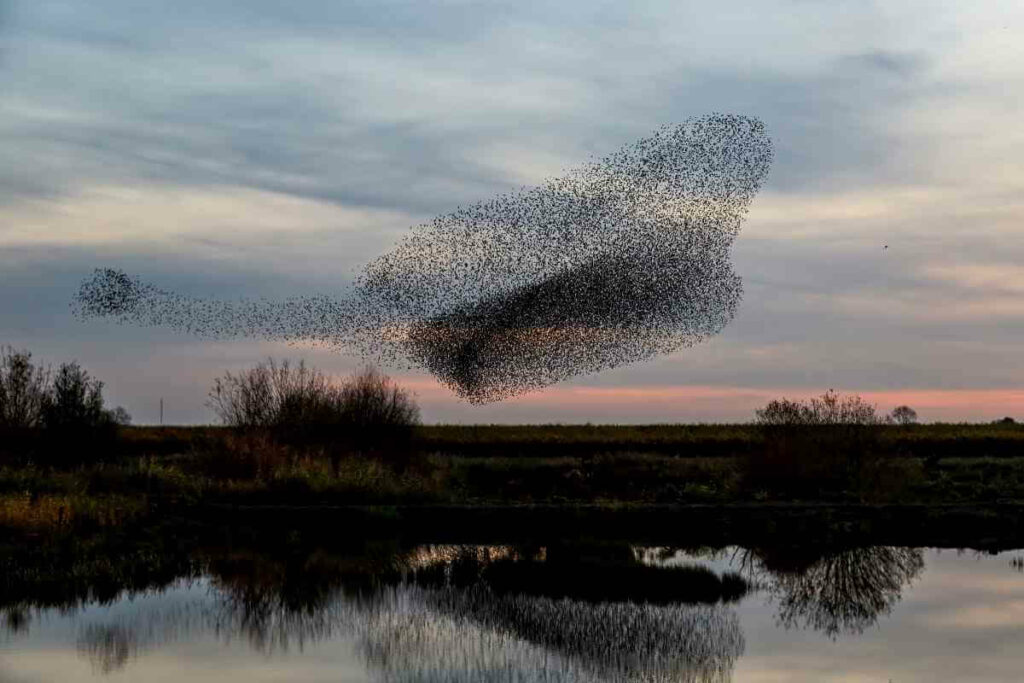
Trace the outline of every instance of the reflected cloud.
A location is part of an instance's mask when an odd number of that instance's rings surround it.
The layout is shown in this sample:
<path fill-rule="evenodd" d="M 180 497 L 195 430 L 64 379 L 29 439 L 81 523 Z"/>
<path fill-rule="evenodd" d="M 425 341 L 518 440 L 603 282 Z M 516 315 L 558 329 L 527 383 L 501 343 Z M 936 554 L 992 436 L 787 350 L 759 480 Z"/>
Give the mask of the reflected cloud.
<path fill-rule="evenodd" d="M 993 629 L 1011 627 L 1024 628 L 1024 600 L 1006 600 L 990 605 L 976 605 L 945 612 L 939 615 L 929 617 L 926 622 L 930 626 L 936 626 L 955 627 L 959 629 Z"/>

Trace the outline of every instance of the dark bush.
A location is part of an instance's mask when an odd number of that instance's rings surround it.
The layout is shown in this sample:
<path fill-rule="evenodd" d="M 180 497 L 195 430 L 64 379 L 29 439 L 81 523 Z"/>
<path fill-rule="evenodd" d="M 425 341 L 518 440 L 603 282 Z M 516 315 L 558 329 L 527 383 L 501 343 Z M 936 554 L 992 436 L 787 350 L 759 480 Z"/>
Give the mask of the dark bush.
<path fill-rule="evenodd" d="M 343 422 L 343 412 L 338 388 L 331 384 L 320 371 L 306 366 L 303 361 L 294 366 L 287 360 L 278 364 L 273 358 L 252 368 L 233 374 L 229 372 L 215 380 L 208 404 L 225 425 L 248 431 L 265 431 L 280 439 L 288 441 L 322 441 L 337 433 Z"/>
<path fill-rule="evenodd" d="M 224 424 L 244 433 L 264 433 L 277 442 L 306 449 L 318 449 L 329 452 L 334 460 L 342 453 L 356 451 L 400 458 L 406 454 L 413 429 L 419 422 L 419 410 L 410 394 L 377 370 L 370 367 L 339 383 L 332 383 L 323 373 L 300 362 L 296 365 L 270 360 L 235 374 L 229 372 L 216 380 L 210 395 L 209 405 Z"/>
<path fill-rule="evenodd" d="M 17 351 L 8 346 L 0 348 L 0 446 L 6 454 L 21 452 L 30 448 L 37 431 L 42 425 L 43 406 L 49 386 L 49 371 L 32 363 L 30 351 Z"/>
<path fill-rule="evenodd" d="M 130 426 L 132 422 L 132 418 L 129 412 L 122 406 L 117 406 L 117 407 L 109 411 L 109 417 L 116 425 L 123 426 Z"/>
<path fill-rule="evenodd" d="M 128 412 L 122 408 L 117 411 L 105 410 L 102 393 L 103 383 L 92 377 L 76 362 L 62 363 L 53 377 L 42 403 L 42 424 L 49 458 L 66 463 L 108 458 L 117 433 L 118 419 L 124 419 Z"/>
<path fill-rule="evenodd" d="M 860 479 L 878 456 L 878 427 L 885 422 L 876 413 L 876 408 L 856 395 L 843 396 L 830 389 L 821 396 L 807 401 L 775 400 L 756 412 L 755 423 L 763 435 L 763 447 L 754 450 L 747 459 L 746 479 L 749 485 L 797 495 L 846 488 Z"/>
<path fill-rule="evenodd" d="M 351 430 L 357 444 L 370 447 L 384 439 L 393 443 L 406 441 L 411 437 L 413 428 L 420 422 L 419 408 L 410 394 L 374 368 L 367 368 L 348 379 L 340 388 L 340 399 L 346 427 Z"/>
<path fill-rule="evenodd" d="M 54 375 L 52 383 L 44 398 L 42 412 L 43 426 L 48 430 L 73 430 L 109 425 L 114 421 L 104 408 L 102 393 L 103 383 L 90 377 L 88 373 L 75 362 L 62 364 Z"/>
<path fill-rule="evenodd" d="M 32 364 L 30 352 L 24 350 L 16 351 L 10 347 L 2 347 L 0 351 L 0 427 L 11 429 L 31 429 L 41 425 L 43 404 L 49 384 L 49 370 Z"/>
<path fill-rule="evenodd" d="M 107 457 L 119 425 L 130 423 L 130 414 L 121 406 L 112 411 L 105 410 L 102 394 L 103 384 L 91 376 L 75 362 L 61 364 L 56 373 L 32 363 L 31 353 L 6 347 L 0 349 L 0 446 L 6 455 L 34 457 L 39 456 L 54 462 L 71 463 Z"/>
<path fill-rule="evenodd" d="M 198 474 L 220 480 L 238 480 L 271 479 L 277 470 L 293 464 L 295 457 L 293 450 L 273 439 L 269 432 L 262 430 L 248 431 L 241 430 L 228 434 L 214 446 L 207 444 L 192 451 L 183 465 L 186 471 L 192 474 Z"/>
<path fill-rule="evenodd" d="M 892 422 L 898 425 L 907 426 L 917 423 L 918 416 L 915 410 L 906 405 L 902 405 L 893 409 L 890 416 Z"/>

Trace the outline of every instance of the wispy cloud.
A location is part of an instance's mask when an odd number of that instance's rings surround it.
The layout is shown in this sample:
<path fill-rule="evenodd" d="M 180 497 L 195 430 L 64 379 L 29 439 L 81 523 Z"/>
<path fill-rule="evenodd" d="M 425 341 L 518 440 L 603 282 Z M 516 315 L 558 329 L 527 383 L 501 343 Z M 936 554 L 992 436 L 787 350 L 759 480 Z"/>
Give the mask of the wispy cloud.
<path fill-rule="evenodd" d="M 653 419 L 740 419 L 779 388 L 906 392 L 906 402 L 933 405 L 936 417 L 982 417 L 1022 410 L 1009 389 L 1024 382 L 1017 346 L 1024 318 L 1021 225 L 1024 218 L 1024 130 L 1018 125 L 1024 54 L 1014 29 L 1024 25 L 1024 8 L 1011 0 L 994 0 L 982 10 L 967 3 L 919 1 L 859 6 L 772 0 L 753 13 L 722 2 L 544 3 L 536 1 L 480 3 L 277 2 L 145 4 L 122 0 L 85 3 L 0 1 L 0 150 L 0 343 L 13 340 L 110 369 L 109 388 L 120 382 L 135 387 L 121 399 L 141 402 L 180 372 L 182 357 L 154 358 L 151 388 L 143 388 L 112 362 L 126 344 L 157 343 L 162 332 L 82 326 L 68 315 L 67 298 L 94 266 L 116 265 L 165 286 L 205 296 L 265 296 L 340 290 L 359 266 L 390 247 L 408 227 L 447 210 L 534 183 L 676 120 L 716 110 L 753 114 L 765 121 L 776 143 L 776 164 L 735 247 L 736 268 L 747 284 L 744 305 L 722 336 L 685 352 L 586 378 L 495 409 L 466 410 L 439 389 L 423 389 L 436 419 L 609 419 L 641 413 L 645 400 L 661 407 Z M 217 346 L 225 364 L 249 361 L 258 343 Z M 316 356 L 338 369 L 351 361 Z M 694 408 L 672 413 L 672 401 Z"/>

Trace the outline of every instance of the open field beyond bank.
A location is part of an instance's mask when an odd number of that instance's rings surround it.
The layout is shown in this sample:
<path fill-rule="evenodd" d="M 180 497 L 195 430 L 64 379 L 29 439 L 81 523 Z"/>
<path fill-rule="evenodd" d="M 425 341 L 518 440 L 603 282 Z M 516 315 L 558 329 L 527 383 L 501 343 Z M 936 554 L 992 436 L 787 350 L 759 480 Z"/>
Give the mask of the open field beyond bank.
<path fill-rule="evenodd" d="M 281 446 L 261 436 L 218 427 L 124 427 L 108 452 L 87 454 L 89 446 L 83 443 L 81 464 L 54 467 L 24 458 L 7 458 L 0 467 L 0 520 L 11 526 L 63 525 L 76 518 L 93 519 L 105 524 L 144 513 L 152 508 L 183 510 L 222 506 L 329 507 L 376 506 L 457 507 L 464 510 L 513 506 L 624 508 L 745 505 L 770 507 L 779 504 L 972 506 L 1024 504 L 1024 425 L 931 424 L 902 427 L 888 425 L 873 427 L 872 456 L 843 478 L 824 479 L 821 469 L 801 469 L 803 461 L 820 461 L 831 467 L 828 440 L 780 452 L 752 425 L 575 426 L 420 426 L 403 454 L 333 454 Z M 772 446 L 773 458 L 761 457 Z M 773 468 L 788 475 L 776 478 Z"/>

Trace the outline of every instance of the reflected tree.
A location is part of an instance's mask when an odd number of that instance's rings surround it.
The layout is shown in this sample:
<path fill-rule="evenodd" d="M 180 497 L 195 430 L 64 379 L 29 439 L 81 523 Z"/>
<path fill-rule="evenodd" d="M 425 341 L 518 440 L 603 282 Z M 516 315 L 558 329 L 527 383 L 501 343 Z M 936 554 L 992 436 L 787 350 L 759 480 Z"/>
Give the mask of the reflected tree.
<path fill-rule="evenodd" d="M 748 568 L 768 579 L 766 585 L 778 605 L 778 620 L 786 627 L 809 628 L 823 632 L 833 638 L 842 633 L 860 633 L 877 622 L 882 615 L 887 615 L 899 600 L 902 592 L 925 568 L 921 549 L 886 546 L 874 546 L 831 552 L 815 557 L 807 555 L 800 557 L 788 552 L 758 550 L 750 551 L 743 560 Z"/>

